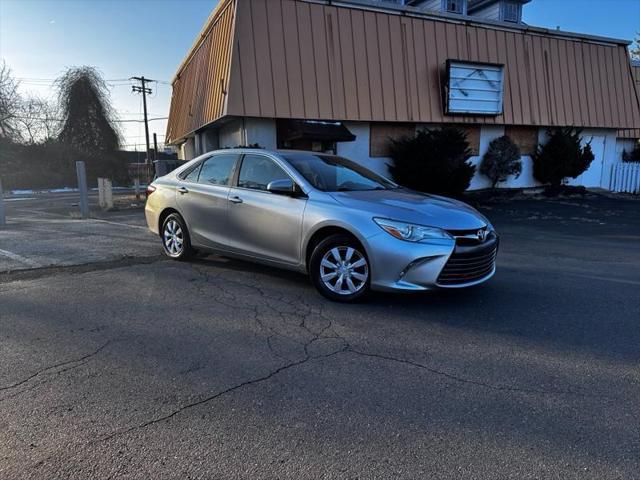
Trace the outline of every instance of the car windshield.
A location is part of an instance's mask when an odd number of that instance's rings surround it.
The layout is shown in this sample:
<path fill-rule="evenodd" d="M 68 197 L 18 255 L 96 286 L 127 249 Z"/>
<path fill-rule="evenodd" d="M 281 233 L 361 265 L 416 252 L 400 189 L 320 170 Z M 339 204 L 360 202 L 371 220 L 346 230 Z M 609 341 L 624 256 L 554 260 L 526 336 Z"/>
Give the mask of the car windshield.
<path fill-rule="evenodd" d="M 384 190 L 398 188 L 395 184 L 350 160 L 338 156 L 308 153 L 282 153 L 283 158 L 289 162 L 311 185 L 319 190 L 328 192 L 345 191 Z"/>

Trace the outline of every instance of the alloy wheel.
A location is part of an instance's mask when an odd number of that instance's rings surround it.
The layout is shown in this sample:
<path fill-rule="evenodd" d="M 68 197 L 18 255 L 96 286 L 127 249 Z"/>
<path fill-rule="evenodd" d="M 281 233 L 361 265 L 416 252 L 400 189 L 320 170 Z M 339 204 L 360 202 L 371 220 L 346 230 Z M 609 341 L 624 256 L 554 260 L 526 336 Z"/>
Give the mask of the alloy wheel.
<path fill-rule="evenodd" d="M 175 219 L 170 219 L 165 225 L 163 233 L 163 237 L 165 248 L 172 256 L 176 256 L 180 254 L 184 247 L 184 233 L 179 223 Z"/>
<path fill-rule="evenodd" d="M 367 282 L 369 273 L 369 269 L 367 261 L 363 254 L 353 247 L 343 246 L 338 246 L 327 251 L 322 258 L 320 265 L 320 278 L 324 285 L 331 291 L 340 295 L 352 295 L 358 292 L 364 288 Z"/>

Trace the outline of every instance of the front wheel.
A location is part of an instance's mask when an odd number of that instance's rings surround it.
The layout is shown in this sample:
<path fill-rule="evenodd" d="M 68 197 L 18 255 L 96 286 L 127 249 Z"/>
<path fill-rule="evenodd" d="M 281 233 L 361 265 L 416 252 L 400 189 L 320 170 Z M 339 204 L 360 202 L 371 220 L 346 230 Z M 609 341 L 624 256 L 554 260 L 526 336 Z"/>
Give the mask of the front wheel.
<path fill-rule="evenodd" d="M 336 234 L 325 239 L 316 246 L 311 256 L 309 264 L 309 272 L 311 280 L 320 293 L 330 300 L 342 302 L 352 302 L 360 299 L 368 293 L 370 286 L 370 269 L 368 259 L 364 250 L 354 238 L 348 235 Z"/>
<path fill-rule="evenodd" d="M 172 213 L 164 220 L 162 228 L 162 234 L 163 248 L 166 255 L 173 259 L 182 260 L 190 256 L 192 252 L 189 235 L 184 221 L 180 215 L 176 213 Z"/>

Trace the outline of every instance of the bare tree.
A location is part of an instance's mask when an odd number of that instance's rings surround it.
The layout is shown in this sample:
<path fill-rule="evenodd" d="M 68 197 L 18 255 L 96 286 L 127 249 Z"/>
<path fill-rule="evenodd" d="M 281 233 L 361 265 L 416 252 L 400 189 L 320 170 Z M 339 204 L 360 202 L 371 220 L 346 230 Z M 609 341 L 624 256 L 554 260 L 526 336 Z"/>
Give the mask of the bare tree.
<path fill-rule="evenodd" d="M 69 68 L 56 82 L 59 89 L 59 103 L 62 116 L 62 126 L 59 137 L 61 141 L 86 154 L 97 154 L 105 152 L 114 152 L 118 150 L 120 142 L 120 136 L 114 122 L 114 112 L 110 103 L 109 92 L 107 86 L 100 73 L 93 67 L 84 66 Z"/>
<path fill-rule="evenodd" d="M 20 115 L 21 107 L 21 97 L 18 91 L 19 84 L 12 76 L 11 70 L 3 59 L 0 68 L 0 137 L 14 141 L 20 140 L 20 131 L 17 122 Z"/>
<path fill-rule="evenodd" d="M 79 155 L 86 161 L 88 178 L 105 176 L 123 184 L 129 181 L 127 159 L 119 153 L 120 134 L 114 121 L 114 112 L 110 102 L 109 91 L 101 75 L 95 68 L 85 66 L 71 68 L 57 80 L 62 126 L 58 138 L 63 145 Z"/>
<path fill-rule="evenodd" d="M 630 46 L 629 48 L 630 54 L 632 59 L 636 60 L 640 60 L 640 32 L 637 32 L 635 38 L 633 42 Z"/>
<path fill-rule="evenodd" d="M 61 123 L 57 106 L 52 102 L 39 97 L 28 97 L 21 102 L 20 113 L 16 121 L 20 134 L 21 138 L 25 143 L 30 144 L 41 143 L 56 138 L 60 130 Z"/>

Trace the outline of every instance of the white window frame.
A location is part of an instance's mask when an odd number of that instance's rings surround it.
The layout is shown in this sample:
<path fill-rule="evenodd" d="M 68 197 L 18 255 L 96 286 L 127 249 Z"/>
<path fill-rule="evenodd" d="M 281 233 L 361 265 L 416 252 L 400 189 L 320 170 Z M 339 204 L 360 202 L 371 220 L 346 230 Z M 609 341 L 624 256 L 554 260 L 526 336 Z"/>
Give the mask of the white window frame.
<path fill-rule="evenodd" d="M 452 14 L 466 15 L 467 13 L 467 0 L 442 0 L 442 12 Z M 461 10 L 459 11 L 453 11 L 448 9 L 448 3 L 451 1 L 459 2 Z"/>
<path fill-rule="evenodd" d="M 498 116 L 503 114 L 504 93 L 504 64 L 483 63 L 461 60 L 448 59 L 446 66 L 445 107 L 445 115 L 493 116 Z M 498 79 L 489 81 L 490 85 L 488 87 L 476 86 L 465 86 L 460 84 L 466 80 L 474 81 L 482 78 L 484 72 L 489 70 L 493 72 L 499 72 Z M 465 108 L 457 107 L 451 104 L 457 99 L 452 96 L 452 91 L 457 91 L 461 92 L 464 90 L 464 95 L 471 98 L 465 99 L 467 103 L 471 103 L 479 106 L 476 108 Z M 455 77 L 451 75 L 452 68 L 460 68 L 472 70 L 474 72 L 464 77 Z M 484 92 L 497 93 L 497 105 L 495 100 L 483 98 L 472 98 L 473 93 L 477 91 L 479 96 Z M 489 108 L 494 104 L 496 108 Z"/>
<path fill-rule="evenodd" d="M 500 7 L 500 16 L 502 21 L 512 23 L 520 23 L 521 19 L 521 10 L 522 6 L 520 3 L 512 1 L 502 1 Z M 507 12 L 509 7 L 515 8 L 515 12 L 516 16 L 515 20 L 509 19 L 507 17 Z"/>

